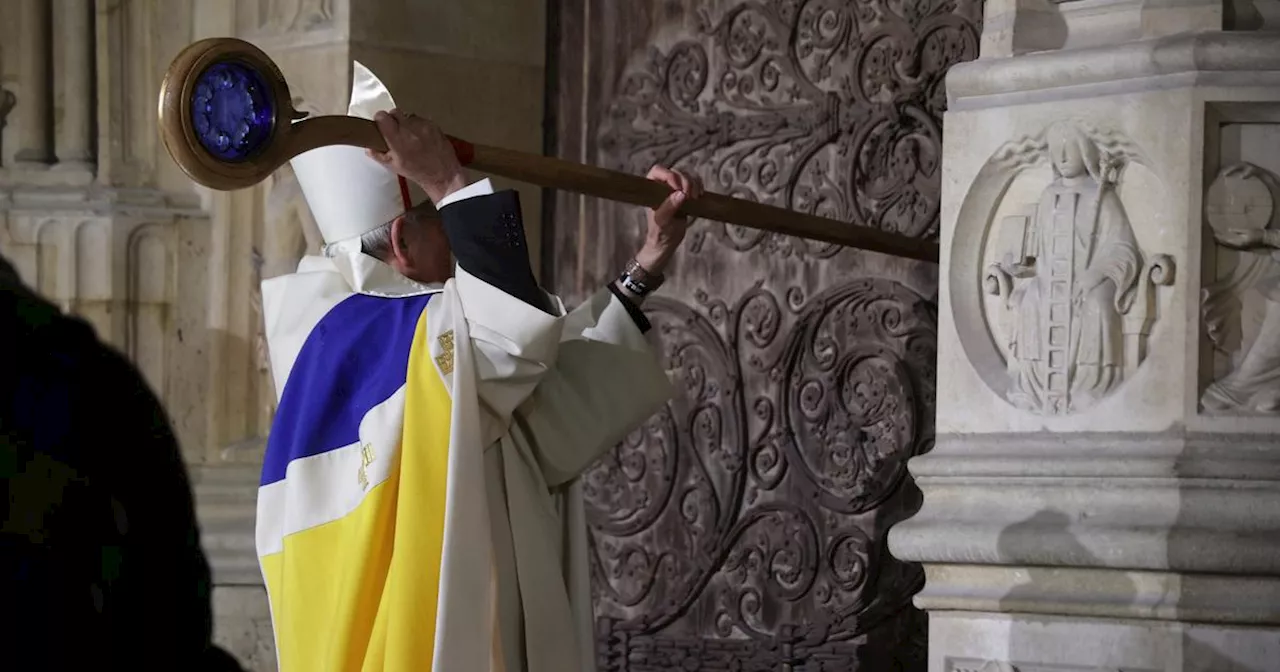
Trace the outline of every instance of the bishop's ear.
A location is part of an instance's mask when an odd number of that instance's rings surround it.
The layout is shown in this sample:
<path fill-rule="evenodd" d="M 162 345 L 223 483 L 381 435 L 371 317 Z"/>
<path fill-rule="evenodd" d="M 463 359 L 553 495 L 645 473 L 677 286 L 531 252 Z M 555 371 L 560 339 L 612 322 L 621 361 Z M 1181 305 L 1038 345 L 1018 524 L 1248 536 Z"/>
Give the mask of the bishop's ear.
<path fill-rule="evenodd" d="M 403 274 L 407 275 L 414 270 L 416 264 L 419 260 L 415 259 L 413 253 L 414 247 L 411 238 L 415 233 L 406 216 L 402 215 L 395 218 L 391 224 L 391 265 Z"/>

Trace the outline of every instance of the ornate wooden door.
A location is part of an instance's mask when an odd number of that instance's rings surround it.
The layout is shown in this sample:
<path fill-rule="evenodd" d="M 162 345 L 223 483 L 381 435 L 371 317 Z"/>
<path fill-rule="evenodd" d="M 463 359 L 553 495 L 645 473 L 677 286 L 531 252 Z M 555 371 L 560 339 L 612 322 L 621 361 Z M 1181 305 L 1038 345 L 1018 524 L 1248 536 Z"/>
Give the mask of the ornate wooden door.
<path fill-rule="evenodd" d="M 886 550 L 886 529 L 915 511 L 919 496 L 906 471 L 906 460 L 933 445 L 937 267 L 702 221 L 697 225 L 659 296 L 646 304 L 664 359 L 681 382 L 681 396 L 588 472 L 586 490 L 591 527 L 598 652 L 601 670 L 924 670 L 925 618 L 910 602 L 924 580 L 920 567 L 895 560 Z M 553 16 L 551 151 L 558 155 L 639 174 L 656 162 L 699 172 L 710 189 L 924 238 L 938 235 L 941 125 L 946 68 L 976 55 L 981 0 L 561 0 Z M 644 218 L 639 209 L 561 194 L 552 203 L 544 247 L 544 279 L 574 302 L 613 278 L 639 244 Z"/>

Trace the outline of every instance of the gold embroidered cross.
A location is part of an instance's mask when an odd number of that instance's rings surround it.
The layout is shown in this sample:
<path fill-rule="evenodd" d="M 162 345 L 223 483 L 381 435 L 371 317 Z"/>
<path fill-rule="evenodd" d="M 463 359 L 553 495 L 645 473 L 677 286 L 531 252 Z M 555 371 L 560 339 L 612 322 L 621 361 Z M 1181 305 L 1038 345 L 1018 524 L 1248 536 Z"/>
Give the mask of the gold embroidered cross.
<path fill-rule="evenodd" d="M 367 473 L 367 467 L 371 465 L 375 458 L 371 444 L 365 444 L 361 446 L 361 465 L 358 471 L 358 480 L 362 489 L 368 489 L 369 485 Z"/>
<path fill-rule="evenodd" d="M 454 332 L 450 330 L 441 334 L 438 338 L 438 343 L 442 353 L 436 356 L 435 360 L 442 373 L 446 375 L 451 374 L 454 368 Z"/>

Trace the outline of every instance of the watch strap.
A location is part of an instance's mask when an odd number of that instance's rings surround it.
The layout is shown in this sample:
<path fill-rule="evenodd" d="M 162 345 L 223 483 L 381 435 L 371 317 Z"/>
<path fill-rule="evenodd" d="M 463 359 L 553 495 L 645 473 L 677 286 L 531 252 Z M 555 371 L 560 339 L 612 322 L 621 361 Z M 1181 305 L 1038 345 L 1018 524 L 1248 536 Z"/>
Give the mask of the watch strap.
<path fill-rule="evenodd" d="M 640 290 L 636 293 L 645 295 L 657 290 L 665 280 L 664 275 L 652 273 L 643 268 L 638 261 L 633 258 L 626 263 L 620 282 L 625 285 L 633 285 Z M 629 291 L 638 291 L 630 286 L 626 286 Z"/>

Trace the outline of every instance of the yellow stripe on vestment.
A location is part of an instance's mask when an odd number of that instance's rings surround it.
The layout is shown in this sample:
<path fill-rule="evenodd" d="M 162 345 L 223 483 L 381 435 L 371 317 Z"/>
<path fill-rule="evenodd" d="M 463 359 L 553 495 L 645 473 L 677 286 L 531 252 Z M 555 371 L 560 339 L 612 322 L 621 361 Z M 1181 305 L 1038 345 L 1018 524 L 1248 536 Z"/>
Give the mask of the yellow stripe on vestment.
<path fill-rule="evenodd" d="M 451 399 L 433 362 L 429 347 L 427 321 L 428 311 L 424 310 L 416 331 L 408 366 L 401 464 L 400 510 L 395 538 L 395 554 L 387 579 L 388 587 L 375 629 L 375 636 L 384 636 L 383 657 L 378 666 L 364 669 L 392 672 L 427 671 L 432 669 L 443 548 L 451 425 Z"/>
<path fill-rule="evenodd" d="M 285 536 L 281 552 L 260 558 L 271 602 L 281 672 L 417 672 L 432 669 L 443 545 L 450 435 L 451 400 L 430 355 L 425 309 L 417 324 L 409 358 L 405 392 L 405 409 L 398 460 L 385 481 L 371 488 L 355 509 L 339 519 Z M 319 483 L 287 483 L 289 488 L 324 487 Z"/>

